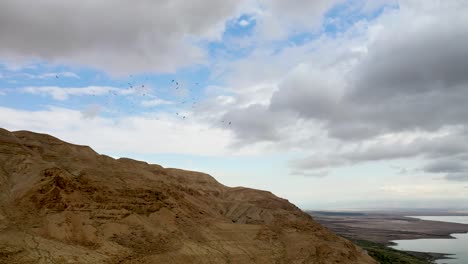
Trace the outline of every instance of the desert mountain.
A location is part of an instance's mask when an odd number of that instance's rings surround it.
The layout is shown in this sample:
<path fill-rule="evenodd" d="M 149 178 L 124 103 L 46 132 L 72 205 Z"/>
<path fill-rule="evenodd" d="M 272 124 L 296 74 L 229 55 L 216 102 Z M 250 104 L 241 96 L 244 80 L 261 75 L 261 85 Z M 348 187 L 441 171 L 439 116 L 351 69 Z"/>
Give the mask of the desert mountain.
<path fill-rule="evenodd" d="M 365 252 L 350 242 L 333 234 L 286 200 L 277 197 L 269 192 L 243 188 L 231 188 L 224 186 L 206 174 L 163 167 L 129 159 L 115 159 L 98 154 L 89 147 L 70 144 L 48 135 L 23 131 L 11 132 L 0 129 L 0 263 L 318 263 L 375 263 Z"/>

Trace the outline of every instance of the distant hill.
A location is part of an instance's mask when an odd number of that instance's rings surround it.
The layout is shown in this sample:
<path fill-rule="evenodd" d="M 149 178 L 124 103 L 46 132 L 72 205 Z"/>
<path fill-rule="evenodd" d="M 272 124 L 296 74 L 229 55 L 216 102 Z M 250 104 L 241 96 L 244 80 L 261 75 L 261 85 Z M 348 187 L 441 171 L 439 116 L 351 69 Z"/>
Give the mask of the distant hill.
<path fill-rule="evenodd" d="M 367 215 L 365 213 L 357 212 L 346 212 L 328 211 L 308 211 L 306 212 L 313 216 L 316 215 L 321 216 L 319 215 L 326 216 L 363 216 Z"/>
<path fill-rule="evenodd" d="M 69 144 L 51 136 L 24 131 L 12 132 L 0 129 L 0 263 L 323 263 L 375 263 L 362 249 L 330 232 L 289 202 L 268 192 L 239 187 L 231 188 L 224 186 L 207 174 L 163 167 L 129 159 L 115 159 L 98 154 L 88 147 Z"/>

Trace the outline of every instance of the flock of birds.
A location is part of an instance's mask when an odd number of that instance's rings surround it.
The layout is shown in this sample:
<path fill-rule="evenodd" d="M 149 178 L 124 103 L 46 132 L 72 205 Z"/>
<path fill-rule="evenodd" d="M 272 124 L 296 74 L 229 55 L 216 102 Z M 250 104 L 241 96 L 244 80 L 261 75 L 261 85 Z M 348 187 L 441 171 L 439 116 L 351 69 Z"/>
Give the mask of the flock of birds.
<path fill-rule="evenodd" d="M 141 96 L 149 98 L 148 99 L 155 98 L 151 94 L 150 89 L 143 84 L 136 85 L 131 82 L 127 82 L 126 92 L 119 92 L 115 90 L 108 90 L 108 94 L 104 96 L 107 100 L 106 105 L 108 106 L 114 101 L 113 98 L 118 98 L 119 94 L 138 94 Z M 176 91 L 181 91 L 181 84 L 178 80 L 172 79 L 171 81 L 172 87 L 170 87 Z M 129 113 L 136 113 L 138 109 L 137 108 L 137 102 L 131 100 L 130 103 L 127 107 L 131 107 Z M 191 108 L 195 109 L 198 103 L 195 97 L 191 97 Z M 188 116 L 178 112 L 174 114 L 184 120 L 188 118 Z M 229 125 L 232 125 L 232 121 L 221 120 L 221 123 Z M 182 104 L 187 104 L 189 100 L 185 100 L 179 103 Z M 123 107 L 119 107 L 116 112 L 122 112 Z M 94 92 L 90 95 L 94 96 L 101 95 Z M 59 75 L 55 75 L 56 79 L 59 79 Z M 199 86 L 198 81 L 194 85 Z M 123 102 L 121 102 L 121 106 L 125 106 Z M 155 120 L 160 120 L 157 118 L 151 118 Z M 130 75 L 130 79 L 134 76 Z"/>

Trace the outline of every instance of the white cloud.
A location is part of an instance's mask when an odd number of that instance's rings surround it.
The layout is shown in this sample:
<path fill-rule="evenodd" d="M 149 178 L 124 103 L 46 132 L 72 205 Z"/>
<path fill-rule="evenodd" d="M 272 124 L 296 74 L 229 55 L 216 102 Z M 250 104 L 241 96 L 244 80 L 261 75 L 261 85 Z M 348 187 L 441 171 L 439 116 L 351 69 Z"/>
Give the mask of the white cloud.
<path fill-rule="evenodd" d="M 200 43 L 221 40 L 229 22 L 241 15 L 249 15 L 249 18 L 238 21 L 239 26 L 249 26 L 252 20 L 256 20 L 256 39 L 263 41 L 274 39 L 285 39 L 291 34 L 319 29 L 324 15 L 331 7 L 342 0 L 291 1 L 275 0 L 243 0 L 239 1 L 231 0 L 220 1 L 214 0 L 204 0 L 190 3 L 180 0 L 163 0 L 157 1 L 143 0 L 136 3 L 125 1 L 115 3 L 111 0 L 95 1 L 82 1 L 65 5 L 52 0 L 43 1 L 39 4 L 25 0 L 0 2 L 0 31 L 10 36 L 0 44 L 0 56 L 6 61 L 16 64 L 37 59 L 53 63 L 90 66 L 116 74 L 126 74 L 132 72 L 172 72 L 182 67 L 207 62 L 206 50 L 200 48 Z M 102 14 L 107 14 L 105 24 L 102 18 Z"/>
<path fill-rule="evenodd" d="M 12 61 L 39 59 L 54 63 L 92 66 L 116 74 L 125 74 L 131 72 L 140 72 L 157 71 L 170 72 L 193 63 L 203 63 L 205 52 L 198 46 L 197 41 L 219 39 L 225 28 L 225 22 L 237 16 L 243 1 L 227 0 L 223 1 L 209 0 L 190 2 L 179 0 L 143 0 L 136 3 L 132 1 L 87 1 L 72 2 L 65 4 L 52 0 L 41 1 L 41 3 L 22 0 L 8 1 L 0 1 L 0 32 L 9 38 L 2 39 L 0 46 L 0 57 Z"/>
<path fill-rule="evenodd" d="M 67 99 L 71 96 L 99 96 L 111 94 L 116 95 L 126 95 L 133 94 L 139 92 L 135 89 L 127 89 L 111 87 L 99 86 L 91 86 L 78 88 L 74 87 L 65 88 L 61 87 L 51 86 L 45 86 L 43 87 L 30 87 L 18 88 L 20 92 L 34 94 L 39 94 L 52 96 L 53 99 L 62 101 Z"/>
<path fill-rule="evenodd" d="M 174 102 L 165 100 L 158 98 L 155 99 L 147 100 L 141 102 L 141 105 L 145 107 L 152 107 L 162 105 L 167 105 L 174 104 Z"/>
<path fill-rule="evenodd" d="M 232 140 L 230 133 L 222 129 L 215 129 L 193 120 L 181 120 L 161 113 L 147 116 L 128 116 L 117 119 L 106 118 L 101 116 L 94 116 L 94 118 L 85 118 L 82 112 L 63 108 L 51 107 L 45 110 L 31 111 L 24 111 L 0 107 L 0 127 L 10 130 L 27 130 L 50 134 L 72 143 L 78 144 L 89 145 L 99 152 L 109 154 L 134 153 L 143 154 L 171 153 L 201 155 L 224 155 L 231 152 L 228 146 Z M 149 118 L 157 114 L 158 120 Z"/>
<path fill-rule="evenodd" d="M 318 29 L 322 18 L 326 11 L 340 0 L 317 0 L 313 1 L 293 0 L 288 1 L 280 0 L 269 0 L 260 2 L 262 3 L 262 8 L 258 10 L 255 17 L 257 21 L 258 28 L 257 31 L 264 39 L 280 39 L 285 38 L 294 33 L 306 31 L 312 31 Z"/>
<path fill-rule="evenodd" d="M 60 14 L 58 18 L 65 21 L 63 28 L 57 23 L 39 32 L 33 26 L 26 36 L 0 44 L 0 56 L 38 56 L 50 63 L 83 64 L 103 69 L 112 73 L 169 71 L 195 63 L 205 63 L 205 52 L 199 44 L 215 40 L 235 49 L 240 47 L 254 50 L 245 59 L 222 54 L 210 63 L 213 83 L 222 83 L 222 87 L 209 86 L 193 110 L 176 109 L 188 117 L 184 120 L 173 113 L 146 113 L 114 119 L 98 114 L 107 109 L 91 106 L 81 111 L 59 108 L 37 111 L 22 111 L 0 107 L 0 125 L 10 129 L 25 129 L 48 133 L 75 143 L 91 145 L 102 153 L 172 153 L 202 155 L 223 155 L 235 153 L 262 154 L 280 153 L 283 159 L 292 159 L 289 172 L 280 165 L 282 171 L 275 171 L 262 178 L 256 175 L 240 185 L 258 181 L 261 188 L 275 186 L 277 192 L 293 197 L 300 193 L 303 201 L 367 199 L 371 197 L 390 200 L 393 196 L 414 198 L 449 197 L 459 190 L 455 181 L 468 180 L 466 112 L 466 35 L 466 1 L 430 1 L 416 0 L 400 1 L 400 8 L 387 9 L 375 19 L 359 21 L 349 28 L 349 20 L 338 17 L 325 21 L 341 30 L 299 43 L 287 41 L 287 37 L 295 34 L 320 32 L 323 16 L 333 4 L 344 3 L 344 16 L 359 9 L 371 15 L 385 3 L 395 4 L 396 0 L 330 1 L 286 1 L 276 0 L 215 2 L 204 0 L 192 5 L 182 1 L 144 1 L 111 15 L 109 25 L 102 25 L 102 10 L 107 8 L 111 1 L 105 0 L 98 3 L 89 1 L 84 4 L 60 5 L 56 9 L 65 15 L 75 9 L 78 16 L 91 17 L 91 21 L 69 21 Z M 136 102 L 147 107 L 173 103 L 147 94 L 148 90 L 131 90 L 95 86 L 78 88 L 44 87 L 25 87 L 22 92 L 47 95 L 59 101 L 75 96 L 133 93 L 147 96 L 148 100 Z M 29 26 L 32 20 L 41 20 L 47 11 L 41 7 L 17 10 L 11 16 L 0 16 L 0 22 L 10 20 L 24 23 L 23 28 Z M 255 27 L 253 36 L 231 39 L 221 39 L 226 26 L 247 26 L 255 20 Z M 57 41 L 56 30 L 71 38 Z M 185 97 L 188 90 L 181 88 L 174 96 Z M 161 5 L 160 16 L 154 15 L 153 5 Z M 409 166 L 389 169 L 390 162 Z M 84 7 L 98 7 L 90 15 Z M 168 2 L 173 3 L 174 11 L 166 8 Z M 53 22 L 44 20 L 38 26 L 48 25 Z M 239 19 L 239 14 L 247 14 L 249 19 Z M 309 190 L 319 180 L 320 188 Z M 0 23 L 1 30 L 12 24 Z M 216 11 L 204 6 L 214 4 Z M 208 17 L 203 16 L 206 10 L 210 10 Z M 7 5 L 26 2 L 20 0 Z M 424 174 L 418 181 L 416 174 Z M 34 40 L 23 44 L 30 37 Z"/>
<path fill-rule="evenodd" d="M 251 23 L 247 20 L 243 19 L 239 21 L 239 25 L 243 27 L 247 26 Z"/>
<path fill-rule="evenodd" d="M 68 78 L 72 78 L 79 79 L 80 77 L 76 74 L 72 72 L 51 72 L 47 73 L 35 74 L 24 73 L 20 74 L 28 78 L 33 79 L 42 79 L 59 78 L 63 77 Z"/>
<path fill-rule="evenodd" d="M 79 79 L 80 77 L 76 74 L 72 72 L 61 72 L 57 74 L 60 78 L 60 76 L 71 78 L 74 78 Z"/>
<path fill-rule="evenodd" d="M 219 103 L 218 108 L 229 116 L 244 121 L 241 125 L 230 127 L 239 140 L 247 144 L 265 141 L 284 146 L 285 142 L 294 143 L 293 147 L 310 153 L 310 157 L 294 163 L 293 170 L 297 175 L 302 168 L 306 174 L 316 169 L 331 168 L 360 163 L 419 157 L 432 162 L 440 155 L 455 151 L 468 152 L 464 143 L 468 134 L 466 118 L 467 112 L 466 105 L 468 80 L 465 73 L 467 66 L 468 4 L 462 1 L 440 2 L 414 0 L 403 2 L 398 9 L 386 9 L 377 19 L 370 21 L 363 20 L 356 23 L 350 28 L 333 36 L 322 36 L 305 44 L 288 46 L 279 50 L 266 46 L 258 47 L 248 58 L 224 64 L 228 87 L 232 88 L 235 103 L 227 107 Z M 312 132 L 300 142 L 291 142 L 290 138 L 297 138 L 298 122 L 303 128 L 310 127 Z M 468 180 L 467 172 L 460 174 L 446 174 L 445 179 Z M 262 93 L 252 88 L 268 82 L 271 88 Z M 317 142 L 331 142 L 330 148 L 316 148 Z M 375 11 L 376 5 L 367 6 L 363 9 Z M 461 157 L 450 157 L 455 163 L 459 163 Z M 254 105 L 256 110 L 257 116 L 251 114 Z M 441 139 L 448 139 L 444 146 Z M 216 105 L 210 109 L 216 113 Z"/>

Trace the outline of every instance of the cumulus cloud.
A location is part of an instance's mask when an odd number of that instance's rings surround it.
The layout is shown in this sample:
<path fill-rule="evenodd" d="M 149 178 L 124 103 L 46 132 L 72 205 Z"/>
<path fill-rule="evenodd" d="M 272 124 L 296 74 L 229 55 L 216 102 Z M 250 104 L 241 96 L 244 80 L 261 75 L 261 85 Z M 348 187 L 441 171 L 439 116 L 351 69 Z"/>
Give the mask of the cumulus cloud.
<path fill-rule="evenodd" d="M 328 170 L 339 167 L 348 166 L 367 162 L 396 160 L 401 159 L 422 159 L 429 162 L 420 170 L 427 173 L 443 174 L 446 179 L 462 178 L 460 173 L 468 172 L 468 165 L 465 160 L 468 153 L 468 136 L 459 132 L 451 132 L 453 133 L 440 135 L 430 134 L 404 135 L 396 136 L 392 139 L 383 137 L 376 140 L 361 141 L 357 143 L 349 143 L 345 145 L 339 150 L 318 153 L 305 158 L 293 160 L 290 165 L 293 170 L 300 171 L 307 171 Z M 402 172 L 408 173 L 408 170 L 400 170 L 400 174 Z"/>
<path fill-rule="evenodd" d="M 351 71 L 347 83 L 339 83 L 340 73 L 331 75 L 321 69 L 312 68 L 299 75 L 293 76 L 293 81 L 284 82 L 279 91 L 272 97 L 272 106 L 292 110 L 306 117 L 320 120 L 326 123 L 330 136 L 346 140 L 362 139 L 387 133 L 415 130 L 435 131 L 445 126 L 464 124 L 468 109 L 464 104 L 468 98 L 468 78 L 466 72 L 468 57 L 468 50 L 464 47 L 468 45 L 468 8 L 441 12 L 437 9 L 421 14 L 417 11 L 403 9 L 396 13 L 392 13 L 382 18 L 383 28 L 367 46 L 367 53 Z M 331 94 L 327 91 L 346 89 L 346 94 Z"/>
<path fill-rule="evenodd" d="M 318 119 L 326 119 L 331 117 L 331 115 L 341 107 L 340 104 L 341 91 L 344 85 L 336 73 L 318 70 L 305 64 L 299 64 L 296 68 L 291 71 L 285 78 L 280 85 L 278 91 L 274 93 L 271 99 L 271 110 L 278 110 L 292 111 L 306 117 L 310 117 Z"/>
<path fill-rule="evenodd" d="M 108 12 L 111 1 L 88 1 L 78 4 L 65 4 L 50 0 L 38 5 L 21 0 L 1 2 L 0 7 L 0 29 L 7 37 L 0 44 L 0 57 L 37 57 L 53 62 L 89 65 L 116 73 L 132 71 L 172 71 L 179 67 L 204 61 L 204 52 L 198 44 L 201 40 L 213 41 L 221 38 L 227 21 L 236 21 L 240 25 L 250 21 L 229 20 L 246 11 L 255 23 L 255 36 L 248 40 L 258 45 L 247 58 L 233 61 L 229 60 L 217 63 L 212 78 L 220 78 L 225 85 L 219 95 L 213 92 L 193 110 L 195 115 L 210 123 L 210 127 L 236 137 L 229 144 L 239 147 L 268 142 L 285 149 L 294 148 L 304 154 L 304 158 L 291 161 L 292 175 L 325 176 L 331 168 L 375 161 L 384 161 L 402 159 L 421 159 L 426 164 L 420 168 L 423 173 L 440 175 L 446 179 L 459 181 L 468 179 L 465 160 L 468 150 L 467 108 L 468 96 L 468 5 L 466 1 L 428 1 L 416 0 L 400 1 L 398 8 L 384 10 L 378 18 L 369 21 L 364 18 L 345 31 L 329 35 L 325 34 L 305 44 L 293 44 L 281 47 L 265 44 L 303 32 L 313 33 L 320 29 L 322 16 L 334 5 L 341 4 L 346 12 L 355 12 L 343 1 L 222 1 L 206 0 L 188 4 L 183 1 L 149 1 L 112 3 L 112 12 Z M 148 92 L 106 87 L 63 88 L 59 87 L 25 87 L 21 92 L 51 96 L 56 100 L 66 100 L 71 96 L 135 93 Z M 357 8 L 369 13 L 394 0 L 366 1 Z M 158 97 L 140 103 L 148 107 L 171 103 Z M 97 115 L 91 114 L 93 123 L 103 119 Z M 341 21 L 327 21 L 338 25 Z M 87 19 L 69 19 L 81 16 Z M 101 19 L 104 12 L 107 20 Z"/>
<path fill-rule="evenodd" d="M 223 155 L 229 152 L 228 146 L 232 140 L 228 132 L 218 129 L 214 129 L 200 123 L 187 120 L 183 122 L 161 113 L 157 115 L 159 120 L 153 120 L 144 116 L 127 116 L 116 119 L 95 115 L 99 107 L 90 106 L 88 116 L 80 111 L 64 108 L 50 107 L 44 110 L 30 111 L 0 107 L 0 127 L 10 130 L 29 130 L 37 132 L 51 134 L 72 143 L 92 146 L 99 152 L 111 155 L 125 153 L 149 154 L 164 153 L 174 153 L 200 155 Z"/>
<path fill-rule="evenodd" d="M 466 47 L 468 43 L 468 6 L 462 3 L 456 7 L 438 5 L 431 8 L 432 4 L 424 2 L 417 6 L 408 7 L 403 5 L 400 11 L 384 17 L 381 22 L 385 26 L 368 46 L 368 53 L 353 72 L 355 81 L 351 84 L 352 89 L 343 101 L 345 112 L 330 123 L 331 134 L 338 137 L 349 136 L 341 130 L 347 130 L 342 124 L 350 124 L 361 123 L 363 128 L 375 135 L 388 132 L 418 129 L 434 131 L 448 125 L 465 124 L 467 109 L 462 103 L 468 99 L 467 87 L 468 79 L 466 73 L 468 54 Z M 358 137 L 357 133 L 350 136 Z"/>
<path fill-rule="evenodd" d="M 2 59 L 16 63 L 23 60 L 38 59 L 56 63 L 90 66 L 116 74 L 123 74 L 131 72 L 172 72 L 181 67 L 188 66 L 198 63 L 207 63 L 207 56 L 202 43 L 220 40 L 229 22 L 243 15 L 248 15 L 249 19 L 242 19 L 237 23 L 241 26 L 247 26 L 255 19 L 256 36 L 263 41 L 274 39 L 285 39 L 293 34 L 319 29 L 324 15 L 334 4 L 344 2 L 340 0 L 292 1 L 270 0 L 266 1 L 246 0 L 239 1 L 229 0 L 224 1 L 206 0 L 188 3 L 181 0 L 144 0 L 137 3 L 130 1 L 116 1 L 106 0 L 97 2 L 89 0 L 66 4 L 53 0 L 47 0 L 37 4 L 24 0 L 9 0 L 0 2 L 0 30 L 6 38 L 2 38 L 0 46 L 0 55 Z"/>
<path fill-rule="evenodd" d="M 272 116 L 264 106 L 256 104 L 258 105 L 252 105 L 246 108 L 226 113 L 222 119 L 222 124 L 228 124 L 243 142 L 253 142 L 267 140 L 276 141 L 280 136 L 277 130 L 273 129 Z M 262 135 L 262 137 L 258 139 L 257 135 Z M 277 118 L 276 121 L 280 122 Z"/>
<path fill-rule="evenodd" d="M 286 60 L 279 65 L 288 65 L 291 70 L 281 73 L 267 64 L 259 64 L 256 57 L 246 59 L 244 63 L 251 75 L 244 73 L 230 77 L 238 83 L 257 73 L 255 68 L 272 74 L 261 73 L 261 82 L 276 81 L 267 103 L 262 103 L 262 110 L 259 114 L 259 129 L 252 129 L 248 126 L 231 128 L 237 137 L 249 144 L 253 141 L 264 141 L 281 142 L 295 136 L 294 130 L 286 130 L 291 133 L 277 133 L 278 129 L 297 123 L 298 118 L 321 128 L 326 134 L 323 140 L 332 139 L 341 147 L 329 150 L 315 149 L 310 157 L 290 162 L 293 172 L 308 172 L 371 161 L 381 161 L 405 158 L 420 158 L 429 162 L 442 162 L 446 159 L 451 160 L 451 164 L 422 168 L 425 173 L 434 173 L 438 168 L 447 180 L 467 179 L 458 164 L 459 156 L 468 153 L 467 137 L 468 93 L 468 48 L 468 5 L 465 1 L 435 2 L 413 0 L 400 3 L 399 8 L 386 10 L 381 17 L 371 22 L 363 21 L 333 39 L 333 43 L 340 43 L 341 47 L 333 46 L 337 51 L 329 50 L 326 38 L 319 38 L 315 43 L 283 50 L 271 57 L 270 62 L 278 58 Z M 230 109 L 230 115 L 249 118 L 249 106 Z M 302 56 L 281 56 L 285 54 L 294 54 L 294 50 Z M 255 112 L 250 111 L 252 120 Z M 311 147 L 307 142 L 304 146 Z"/>
<path fill-rule="evenodd" d="M 189 2 L 179 0 L 143 1 L 83 1 L 66 3 L 54 0 L 35 2 L 20 0 L 8 0 L 0 2 L 0 31 L 2 35 L 0 47 L 0 57 L 7 58 L 37 58 L 58 63 L 66 63 L 91 66 L 118 74 L 132 72 L 173 71 L 179 67 L 202 62 L 204 58 L 204 51 L 196 45 L 197 40 L 214 40 L 219 38 L 224 30 L 224 25 L 226 21 L 237 14 L 238 6 L 243 2 L 230 0 L 224 1 L 209 0 Z"/>

